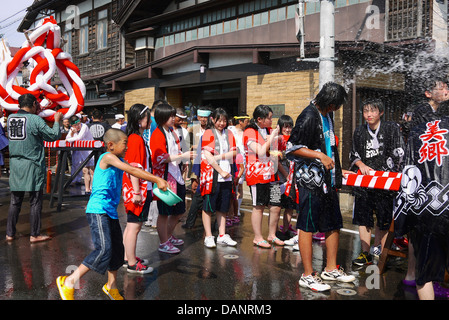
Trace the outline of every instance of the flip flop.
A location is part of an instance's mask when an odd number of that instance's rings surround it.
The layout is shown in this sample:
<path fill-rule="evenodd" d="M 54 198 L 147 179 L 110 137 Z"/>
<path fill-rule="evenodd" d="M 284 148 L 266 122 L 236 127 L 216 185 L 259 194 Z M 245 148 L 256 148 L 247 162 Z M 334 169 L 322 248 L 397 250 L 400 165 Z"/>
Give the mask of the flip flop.
<path fill-rule="evenodd" d="M 284 244 L 284 242 L 278 238 L 276 237 L 271 240 L 269 240 L 271 243 L 276 245 L 283 246 Z"/>
<path fill-rule="evenodd" d="M 254 242 L 253 240 L 253 244 L 258 247 L 263 248 L 271 248 L 271 246 L 266 240 L 262 240 L 258 242 Z"/>

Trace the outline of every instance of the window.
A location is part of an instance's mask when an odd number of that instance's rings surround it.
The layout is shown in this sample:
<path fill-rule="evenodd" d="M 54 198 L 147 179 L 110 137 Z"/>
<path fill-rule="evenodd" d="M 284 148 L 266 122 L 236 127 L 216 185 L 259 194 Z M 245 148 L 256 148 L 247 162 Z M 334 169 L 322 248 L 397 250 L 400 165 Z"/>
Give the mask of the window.
<path fill-rule="evenodd" d="M 97 34 L 97 49 L 103 49 L 107 47 L 108 32 L 108 28 L 107 9 L 98 12 Z"/>
<path fill-rule="evenodd" d="M 79 49 L 79 53 L 82 54 L 88 53 L 88 44 L 89 28 L 89 24 L 88 26 L 89 21 L 88 17 L 83 17 L 85 18 L 81 18 L 80 23 Z"/>
<path fill-rule="evenodd" d="M 72 31 L 70 30 L 66 32 L 65 32 L 63 36 L 63 38 L 65 42 L 63 48 L 63 50 L 67 53 L 71 55 L 72 53 Z"/>

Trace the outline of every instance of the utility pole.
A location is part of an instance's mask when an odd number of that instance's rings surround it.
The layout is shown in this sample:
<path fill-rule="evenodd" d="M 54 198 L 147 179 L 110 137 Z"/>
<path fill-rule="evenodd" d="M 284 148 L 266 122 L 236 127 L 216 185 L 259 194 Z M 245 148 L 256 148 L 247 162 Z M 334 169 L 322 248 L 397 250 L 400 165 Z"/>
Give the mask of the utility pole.
<path fill-rule="evenodd" d="M 335 55 L 335 0 L 320 0 L 320 47 L 319 58 L 298 58 L 297 61 L 304 61 L 319 62 L 319 88 L 321 89 L 326 82 L 334 81 L 335 63 L 336 60 Z M 304 1 L 307 2 L 319 2 L 316 0 L 299 0 L 300 12 Z"/>
<path fill-rule="evenodd" d="M 335 0 L 321 0 L 320 23 L 320 44 L 319 83 L 320 89 L 326 83 L 330 81 L 334 81 L 335 57 Z"/>

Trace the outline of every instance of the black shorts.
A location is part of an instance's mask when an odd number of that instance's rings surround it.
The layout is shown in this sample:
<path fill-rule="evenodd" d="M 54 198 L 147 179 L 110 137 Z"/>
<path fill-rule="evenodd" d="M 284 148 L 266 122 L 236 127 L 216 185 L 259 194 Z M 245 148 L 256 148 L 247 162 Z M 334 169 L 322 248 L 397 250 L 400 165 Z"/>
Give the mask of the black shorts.
<path fill-rule="evenodd" d="M 365 226 L 370 228 L 374 227 L 374 214 L 376 214 L 377 224 L 380 230 L 388 230 L 392 222 L 393 206 L 394 197 L 392 193 L 381 190 L 364 190 L 365 192 L 355 195 L 353 211 L 353 218 L 352 222 L 354 225 Z"/>
<path fill-rule="evenodd" d="M 170 206 L 166 204 L 161 200 L 157 201 L 158 214 L 167 216 L 174 215 L 179 215 L 185 213 L 186 209 L 185 201 L 186 193 L 186 189 L 185 185 L 180 185 L 182 184 L 177 183 L 177 195 L 183 200 L 174 205 L 175 206 Z"/>
<path fill-rule="evenodd" d="M 299 201 L 297 223 L 297 228 L 306 232 L 327 232 L 341 229 L 343 226 L 342 217 L 339 204 L 339 200 L 337 192 L 335 189 L 331 188 L 327 194 L 316 193 L 300 186 L 298 189 L 299 195 L 298 199 Z"/>
<path fill-rule="evenodd" d="M 265 183 L 263 184 L 256 184 L 250 186 L 250 191 L 252 199 L 252 206 L 281 206 L 281 193 L 280 184 L 272 183 Z"/>
<path fill-rule="evenodd" d="M 442 235 L 425 233 L 415 230 L 410 232 L 410 236 L 413 247 L 416 260 L 416 284 L 421 286 L 430 281 L 443 282 L 445 275 L 445 271 L 448 270 L 449 262 L 449 237 L 446 235 Z"/>
<path fill-rule="evenodd" d="M 228 213 L 232 196 L 232 186 L 233 184 L 231 180 L 227 182 L 217 182 L 217 186 L 213 193 L 203 196 L 203 210 L 209 213 L 213 213 L 217 212 Z"/>
<path fill-rule="evenodd" d="M 140 215 L 138 216 L 133 213 L 130 211 L 127 212 L 127 222 L 135 223 L 139 223 L 147 221 L 149 212 L 150 204 L 151 204 L 153 195 L 152 192 L 148 191 L 147 198 L 146 198 L 144 206 Z"/>
<path fill-rule="evenodd" d="M 286 209 L 297 209 L 297 205 L 294 199 L 291 198 L 291 197 L 284 194 L 282 194 L 281 197 L 281 208 Z"/>

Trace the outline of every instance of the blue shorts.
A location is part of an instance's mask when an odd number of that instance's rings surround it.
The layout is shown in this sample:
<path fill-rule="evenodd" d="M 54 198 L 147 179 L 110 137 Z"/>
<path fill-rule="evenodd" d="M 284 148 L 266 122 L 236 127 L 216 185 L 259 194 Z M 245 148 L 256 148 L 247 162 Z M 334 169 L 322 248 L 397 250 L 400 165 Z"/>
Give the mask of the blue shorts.
<path fill-rule="evenodd" d="M 331 188 L 327 194 L 316 193 L 300 186 L 298 189 L 299 195 L 299 201 L 297 223 L 297 228 L 306 232 L 327 232 L 341 229 L 343 226 L 342 217 L 340 209 L 338 195 L 335 189 Z"/>
<path fill-rule="evenodd" d="M 217 182 L 217 186 L 214 192 L 203 197 L 203 209 L 205 212 L 212 213 L 216 212 L 216 211 L 224 213 L 228 213 L 232 196 L 232 181 L 226 182 Z"/>
<path fill-rule="evenodd" d="M 87 213 L 86 215 L 90 227 L 94 249 L 84 260 L 82 263 L 87 267 L 101 274 L 105 274 L 108 271 L 115 271 L 122 267 L 124 260 L 124 247 L 121 227 L 118 219 L 113 219 L 106 214 L 95 214 Z"/>

